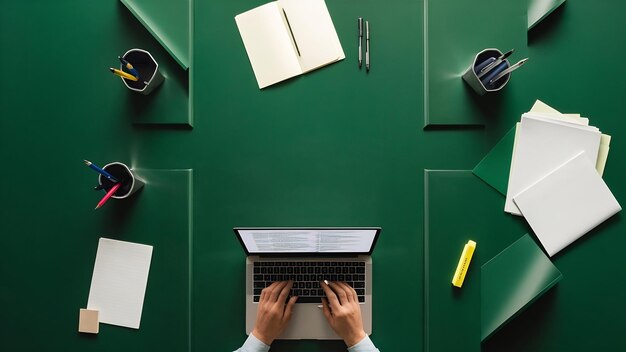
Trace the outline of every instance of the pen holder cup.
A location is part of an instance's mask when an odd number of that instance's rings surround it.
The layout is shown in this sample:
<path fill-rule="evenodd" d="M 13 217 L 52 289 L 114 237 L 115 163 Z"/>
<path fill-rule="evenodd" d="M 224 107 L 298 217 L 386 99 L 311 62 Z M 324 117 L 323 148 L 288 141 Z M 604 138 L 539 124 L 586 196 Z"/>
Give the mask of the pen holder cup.
<path fill-rule="evenodd" d="M 139 79 L 136 81 L 121 78 L 127 88 L 145 95 L 149 94 L 151 92 L 163 82 L 164 76 L 158 71 L 159 65 L 149 52 L 141 49 L 129 49 L 122 57 L 130 63 L 137 71 L 139 75 Z"/>
<path fill-rule="evenodd" d="M 495 92 L 501 90 L 508 82 L 510 78 L 510 73 L 506 74 L 496 81 L 489 83 L 490 73 L 494 73 L 495 67 L 479 78 L 481 65 L 492 58 L 496 59 L 502 55 L 502 53 L 499 49 L 489 48 L 478 53 L 474 58 L 471 64 L 462 77 L 476 93 L 482 96 L 489 92 Z M 503 69 L 508 68 L 510 64 L 507 59 L 503 61 Z"/>
<path fill-rule="evenodd" d="M 118 190 L 112 196 L 112 198 L 123 199 L 128 197 L 136 192 L 144 186 L 145 182 L 136 175 L 134 171 L 124 164 L 119 162 L 113 162 L 104 166 L 103 169 L 109 173 L 122 184 Z M 99 184 L 103 186 L 106 191 L 109 190 L 116 184 L 104 176 L 100 174 L 98 180 Z"/>

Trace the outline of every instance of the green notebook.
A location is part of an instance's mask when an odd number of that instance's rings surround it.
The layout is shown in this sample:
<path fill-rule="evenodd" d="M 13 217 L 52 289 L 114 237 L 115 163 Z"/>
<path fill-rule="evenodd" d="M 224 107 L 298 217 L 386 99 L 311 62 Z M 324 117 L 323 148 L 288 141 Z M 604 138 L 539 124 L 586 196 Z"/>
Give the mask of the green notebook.
<path fill-rule="evenodd" d="M 524 57 L 527 44 L 527 3 L 519 1 L 479 0 L 472 1 L 462 0 L 424 0 L 424 110 L 425 126 L 434 125 L 482 125 L 498 117 L 501 111 L 498 107 L 507 104 L 506 95 L 497 93 L 479 97 L 460 77 L 469 68 L 477 53 L 487 48 L 496 48 L 504 52 L 514 48 L 516 52 L 510 60 L 518 60 Z"/>
<path fill-rule="evenodd" d="M 424 281 L 425 312 L 424 316 L 425 336 L 425 351 L 435 352 L 461 350 L 465 352 L 480 351 L 481 339 L 480 323 L 481 319 L 480 300 L 480 266 L 516 240 L 520 234 L 528 231 L 523 219 L 511 216 L 502 211 L 504 200 L 500 194 L 476 177 L 468 170 L 425 170 L 425 209 L 424 254 L 425 266 Z M 458 288 L 453 287 L 451 282 L 463 248 L 469 239 L 478 243 L 462 287 Z"/>
<path fill-rule="evenodd" d="M 191 268 L 192 230 L 191 226 L 192 206 L 192 170 L 166 170 L 136 169 L 136 174 L 146 182 L 144 187 L 127 199 L 111 199 L 94 214 L 93 225 L 88 234 L 93 237 L 94 260 L 99 237 L 104 237 L 154 246 L 141 319 L 141 326 L 138 330 L 103 324 L 100 327 L 100 339 L 90 335 L 80 334 L 77 349 L 87 351 L 189 351 L 191 304 L 190 300 L 191 286 Z M 84 278 L 83 286 L 89 288 L 91 276 Z M 93 191 L 94 203 L 98 201 L 97 194 Z M 93 262 L 82 264 L 92 266 Z M 78 318 L 78 305 L 75 313 Z"/>
<path fill-rule="evenodd" d="M 485 340 L 526 308 L 562 279 L 562 274 L 553 264 L 530 236 L 526 234 L 481 267 L 481 339 Z"/>
<path fill-rule="evenodd" d="M 480 178 L 503 195 L 507 195 L 508 181 L 512 158 L 513 149 L 515 138 L 516 125 L 491 149 L 491 150 L 476 166 L 472 171 L 474 175 Z"/>

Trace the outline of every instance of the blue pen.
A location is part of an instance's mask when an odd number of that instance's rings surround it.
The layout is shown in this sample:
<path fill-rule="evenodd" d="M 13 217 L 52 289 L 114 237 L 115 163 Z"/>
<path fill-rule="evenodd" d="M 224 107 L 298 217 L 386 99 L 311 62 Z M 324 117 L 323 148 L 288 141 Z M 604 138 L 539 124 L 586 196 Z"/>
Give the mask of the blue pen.
<path fill-rule="evenodd" d="M 494 57 L 490 57 L 478 65 L 474 67 L 474 72 L 477 73 L 478 73 L 484 68 L 488 65 L 496 60 L 496 58 Z"/>
<path fill-rule="evenodd" d="M 122 64 L 122 66 L 127 68 L 133 75 L 139 79 L 140 77 L 138 72 L 128 61 L 123 58 L 119 56 L 118 57 L 118 58 Z"/>
<path fill-rule="evenodd" d="M 111 174 L 104 170 L 87 160 L 84 160 L 85 164 L 91 168 L 92 169 L 101 174 L 108 179 L 113 182 L 117 184 L 118 180 L 114 178 Z"/>
<path fill-rule="evenodd" d="M 506 61 L 501 63 L 497 66 L 491 70 L 489 72 L 485 77 L 480 80 L 485 88 L 488 88 L 488 86 L 493 86 L 493 82 L 490 82 L 493 78 L 497 76 L 500 72 L 504 71 L 508 66 L 508 61 L 507 63 Z"/>

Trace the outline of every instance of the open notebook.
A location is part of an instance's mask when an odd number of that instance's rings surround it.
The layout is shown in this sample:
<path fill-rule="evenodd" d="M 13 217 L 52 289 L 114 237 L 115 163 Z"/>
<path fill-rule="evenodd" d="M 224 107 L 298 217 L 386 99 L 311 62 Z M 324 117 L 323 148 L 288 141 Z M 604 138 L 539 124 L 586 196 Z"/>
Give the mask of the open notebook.
<path fill-rule="evenodd" d="M 323 0 L 279 0 L 258 7 L 236 16 L 235 19 L 260 89 L 290 78 L 338 61 L 344 59 L 345 55 L 343 51 L 326 5 Z"/>

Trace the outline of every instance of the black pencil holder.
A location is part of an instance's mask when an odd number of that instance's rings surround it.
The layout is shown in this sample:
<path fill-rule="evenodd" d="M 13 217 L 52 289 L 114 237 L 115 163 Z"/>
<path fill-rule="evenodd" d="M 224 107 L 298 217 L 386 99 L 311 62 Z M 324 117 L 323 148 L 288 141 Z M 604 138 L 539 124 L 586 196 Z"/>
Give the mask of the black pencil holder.
<path fill-rule="evenodd" d="M 132 65 L 139 73 L 139 78 L 137 81 L 121 78 L 127 88 L 145 95 L 149 94 L 151 92 L 163 82 L 164 76 L 159 71 L 159 65 L 149 52 L 142 49 L 129 49 L 122 57 Z"/>
<path fill-rule="evenodd" d="M 117 162 L 113 162 L 104 166 L 103 169 L 110 174 L 121 183 L 120 187 L 112 196 L 112 198 L 123 199 L 128 197 L 143 187 L 145 182 L 136 175 L 133 170 L 123 163 Z M 100 174 L 98 180 L 99 184 L 107 191 L 111 189 L 116 183 L 110 180 L 106 177 Z"/>
<path fill-rule="evenodd" d="M 507 84 L 510 78 L 510 73 L 506 74 L 492 84 L 485 84 L 484 81 L 488 75 L 479 78 L 480 70 L 477 70 L 480 64 L 491 58 L 498 58 L 503 54 L 500 50 L 493 48 L 489 48 L 483 50 L 476 55 L 469 67 L 462 77 L 464 81 L 468 83 L 473 90 L 481 96 L 486 94 L 486 93 L 499 91 Z M 503 64 L 505 69 L 511 65 L 507 60 L 503 60 Z"/>

